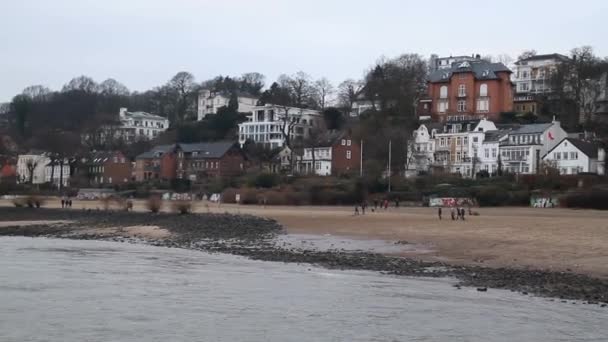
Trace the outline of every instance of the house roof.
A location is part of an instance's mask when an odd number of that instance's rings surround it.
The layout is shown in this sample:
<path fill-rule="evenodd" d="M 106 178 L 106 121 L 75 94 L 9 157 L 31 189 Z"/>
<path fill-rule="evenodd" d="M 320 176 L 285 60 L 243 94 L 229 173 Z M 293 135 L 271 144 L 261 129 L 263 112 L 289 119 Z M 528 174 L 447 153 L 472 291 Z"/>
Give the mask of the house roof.
<path fill-rule="evenodd" d="M 157 115 L 141 111 L 133 112 L 127 112 L 129 111 L 125 112 L 125 118 L 142 119 L 151 119 L 164 120 L 168 120 L 166 119 L 168 118 Z"/>
<path fill-rule="evenodd" d="M 569 57 L 566 56 L 561 54 L 555 53 L 551 54 L 548 54 L 536 55 L 526 58 L 517 61 L 515 64 L 518 65 L 522 62 L 533 61 L 554 59 L 562 61 L 568 61 Z"/>
<path fill-rule="evenodd" d="M 118 153 L 120 153 L 121 152 L 111 151 L 93 151 L 95 152 L 91 152 L 87 158 L 87 163 L 92 164 L 102 164 L 106 162 L 108 160 L 112 158 Z"/>
<path fill-rule="evenodd" d="M 470 72 L 474 73 L 476 79 L 481 80 L 485 80 L 498 79 L 498 73 L 503 72 L 511 73 L 510 69 L 502 63 L 493 63 L 483 60 L 476 60 L 474 61 L 455 62 L 449 69 L 442 69 L 432 72 L 429 76 L 429 81 L 434 83 L 439 82 L 449 82 L 453 74 L 466 72 Z"/>
<path fill-rule="evenodd" d="M 186 153 L 191 153 L 195 152 L 198 154 L 192 158 L 220 158 L 226 154 L 235 144 L 234 142 L 212 142 L 210 143 L 181 143 L 177 144 L 180 149 Z"/>
<path fill-rule="evenodd" d="M 492 131 L 486 131 L 485 133 L 484 142 L 497 142 L 503 137 L 509 133 L 509 131 L 507 130 L 494 130 Z"/>
<path fill-rule="evenodd" d="M 539 123 L 537 124 L 530 124 L 522 125 L 512 131 L 511 134 L 529 134 L 542 133 L 553 125 L 553 123 Z"/>
<path fill-rule="evenodd" d="M 150 151 L 145 152 L 137 156 L 136 155 L 136 159 L 151 159 L 156 158 L 158 154 L 162 155 L 163 154 L 167 152 L 168 152 L 174 148 L 174 145 L 158 145 L 153 147 Z"/>
<path fill-rule="evenodd" d="M 578 139 L 570 138 L 565 138 L 546 154 L 547 155 L 561 145 L 566 141 L 571 143 L 573 145 L 579 150 L 583 153 L 590 158 L 598 158 L 598 145 L 594 144 L 594 143 Z"/>

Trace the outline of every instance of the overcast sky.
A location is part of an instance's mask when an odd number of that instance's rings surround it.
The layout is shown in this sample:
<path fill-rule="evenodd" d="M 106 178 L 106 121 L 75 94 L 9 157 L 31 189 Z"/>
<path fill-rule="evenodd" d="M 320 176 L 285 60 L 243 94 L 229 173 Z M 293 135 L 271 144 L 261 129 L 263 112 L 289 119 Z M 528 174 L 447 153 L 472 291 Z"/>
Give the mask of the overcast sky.
<path fill-rule="evenodd" d="M 324 75 L 336 84 L 347 78 L 358 78 L 381 56 L 393 57 L 405 52 L 415 52 L 427 57 L 433 52 L 442 56 L 478 53 L 482 55 L 506 53 L 515 57 L 523 50 L 534 48 L 540 53 L 567 53 L 573 46 L 592 45 L 598 55 L 608 56 L 608 25 L 604 22 L 608 9 L 608 0 L 579 0 L 575 2 L 562 0 L 459 1 L 441 0 L 411 1 L 401 0 L 293 0 L 38 0 L 0 0 L 0 102 L 8 101 L 28 85 L 39 84 L 58 89 L 73 77 L 84 74 L 98 81 L 113 77 L 132 90 L 145 90 L 164 83 L 179 70 L 191 71 L 199 82 L 217 75 L 237 75 L 255 70 L 266 75 L 268 85 L 281 73 L 290 74 L 302 70 L 316 78 Z"/>

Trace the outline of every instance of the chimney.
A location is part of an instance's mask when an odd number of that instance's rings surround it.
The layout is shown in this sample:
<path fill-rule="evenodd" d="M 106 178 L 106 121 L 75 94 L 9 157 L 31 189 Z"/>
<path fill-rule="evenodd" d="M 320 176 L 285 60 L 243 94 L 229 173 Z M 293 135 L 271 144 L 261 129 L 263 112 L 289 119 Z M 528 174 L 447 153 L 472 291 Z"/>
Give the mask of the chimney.
<path fill-rule="evenodd" d="M 124 118 L 126 116 L 127 108 L 122 107 L 121 109 L 120 107 L 119 116 L 120 118 Z"/>
<path fill-rule="evenodd" d="M 481 58 L 481 56 L 482 55 L 478 54 L 474 57 L 478 60 L 482 59 Z"/>

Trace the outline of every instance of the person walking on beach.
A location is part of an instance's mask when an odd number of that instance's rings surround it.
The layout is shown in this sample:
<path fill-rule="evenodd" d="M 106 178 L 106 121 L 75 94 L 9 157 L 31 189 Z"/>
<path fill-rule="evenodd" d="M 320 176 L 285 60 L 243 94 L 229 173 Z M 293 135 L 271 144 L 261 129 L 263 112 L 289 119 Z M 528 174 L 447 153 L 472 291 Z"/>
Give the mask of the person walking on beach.
<path fill-rule="evenodd" d="M 461 218 L 464 222 L 465 218 L 465 209 L 463 208 L 461 208 Z"/>
<path fill-rule="evenodd" d="M 389 203 L 388 199 L 385 199 L 384 202 L 384 209 L 386 210 L 388 209 Z"/>
<path fill-rule="evenodd" d="M 456 220 L 456 208 L 452 207 L 451 210 L 451 216 L 452 220 Z"/>
<path fill-rule="evenodd" d="M 438 214 L 439 220 L 442 220 L 442 208 L 440 207 L 438 207 Z"/>
<path fill-rule="evenodd" d="M 66 203 L 64 202 L 66 202 L 64 197 L 62 197 L 61 200 L 61 207 L 64 208 Z"/>
<path fill-rule="evenodd" d="M 373 202 L 374 204 L 374 210 L 377 210 L 378 208 L 378 200 L 376 199 L 375 198 Z"/>
<path fill-rule="evenodd" d="M 355 206 L 354 215 L 357 216 L 359 215 L 359 207 L 357 206 Z"/>
<path fill-rule="evenodd" d="M 365 215 L 365 211 L 367 206 L 367 203 L 364 201 L 361 205 L 361 211 L 362 215 Z"/>

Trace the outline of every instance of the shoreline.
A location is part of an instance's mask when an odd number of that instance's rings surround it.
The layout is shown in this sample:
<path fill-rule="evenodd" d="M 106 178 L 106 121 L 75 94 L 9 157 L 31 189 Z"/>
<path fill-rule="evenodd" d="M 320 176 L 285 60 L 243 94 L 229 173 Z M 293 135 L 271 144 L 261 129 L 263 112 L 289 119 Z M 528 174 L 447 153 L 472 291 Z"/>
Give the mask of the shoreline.
<path fill-rule="evenodd" d="M 500 268 L 470 265 L 460 265 L 439 261 L 429 261 L 418 258 L 397 256 L 365 251 L 348 251 L 341 249 L 315 250 L 306 248 L 281 247 L 276 244 L 276 237 L 287 232 L 276 220 L 247 215 L 221 214 L 213 213 L 180 215 L 163 213 L 155 214 L 139 212 L 14 208 L 0 207 L 0 236 L 26 236 L 144 243 L 156 246 L 192 249 L 214 253 L 223 253 L 243 256 L 256 260 L 292 263 L 307 263 L 332 269 L 366 270 L 404 276 L 443 277 L 452 277 L 461 282 L 455 287 L 464 286 L 476 287 L 481 291 L 494 288 L 504 289 L 564 300 L 578 300 L 605 306 L 608 302 L 608 280 L 571 272 L 559 272 L 534 269 Z M 27 225 L 20 225 L 19 221 L 29 221 Z"/>

